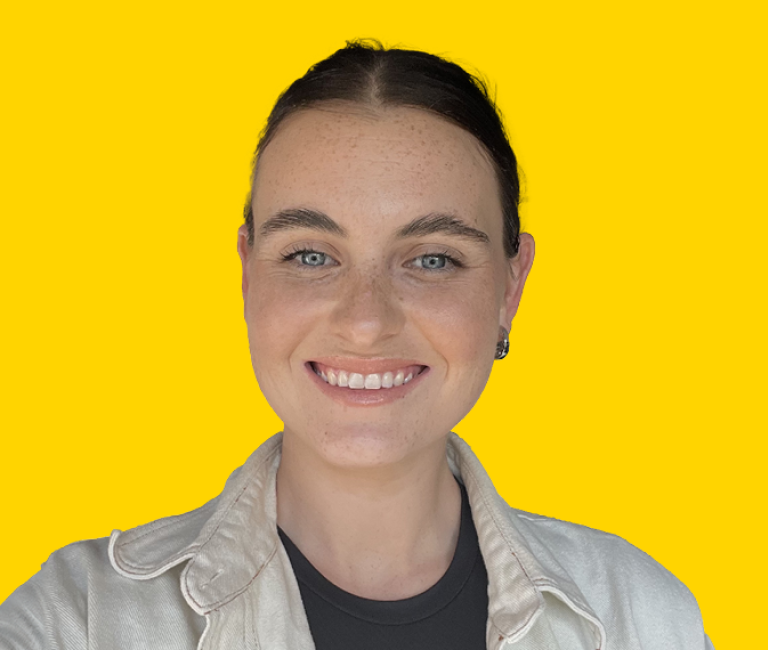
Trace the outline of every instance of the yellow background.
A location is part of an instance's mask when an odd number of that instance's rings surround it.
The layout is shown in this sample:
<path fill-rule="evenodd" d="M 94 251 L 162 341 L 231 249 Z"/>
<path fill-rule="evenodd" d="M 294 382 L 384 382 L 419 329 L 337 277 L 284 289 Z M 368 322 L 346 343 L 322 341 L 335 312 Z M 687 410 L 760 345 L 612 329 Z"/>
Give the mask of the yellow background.
<path fill-rule="evenodd" d="M 755 2 L 502 2 L 467 5 L 399 0 L 387 3 L 20 2 L 4 9 L 0 38 L 3 71 L 0 257 L 2 284 L 0 503 L 2 510 L 0 602 L 60 546 L 194 508 L 219 492 L 228 473 L 281 424 L 264 401 L 252 376 L 242 312 L 236 240 L 253 148 L 273 100 L 293 79 L 351 38 L 369 36 L 447 56 L 492 79 L 527 181 L 524 226 L 538 241 L 537 257 L 513 332 L 511 357 L 498 364 L 477 407 L 457 428 L 478 454 L 506 499 L 519 508 L 612 531 L 645 550 L 683 580 L 699 600 L 707 630 L 718 649 L 761 646 L 765 637 L 755 624 L 763 615 L 765 480 L 766 131 L 764 27 Z"/>

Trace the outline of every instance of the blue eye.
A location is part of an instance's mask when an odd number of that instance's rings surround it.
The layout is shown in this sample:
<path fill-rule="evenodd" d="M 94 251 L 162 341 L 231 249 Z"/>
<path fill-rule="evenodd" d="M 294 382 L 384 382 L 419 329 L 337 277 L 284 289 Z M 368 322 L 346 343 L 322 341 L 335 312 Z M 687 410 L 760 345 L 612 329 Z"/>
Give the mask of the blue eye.
<path fill-rule="evenodd" d="M 330 264 L 333 260 L 325 253 L 309 249 L 303 249 L 299 250 L 293 251 L 282 256 L 283 261 L 290 261 L 298 258 L 299 262 L 298 266 L 309 267 L 322 267 Z"/>
<path fill-rule="evenodd" d="M 421 257 L 422 261 L 422 268 L 431 269 L 441 269 L 445 267 L 447 260 L 446 256 L 438 254 L 432 254 L 430 255 L 425 255 Z"/>
<path fill-rule="evenodd" d="M 313 251 L 302 251 L 300 257 L 302 264 L 309 266 L 324 266 L 326 259 L 326 254 L 324 253 Z"/>
<path fill-rule="evenodd" d="M 415 260 L 417 268 L 436 271 L 449 270 L 453 268 L 459 268 L 463 265 L 458 260 L 444 253 L 438 254 L 426 254 L 418 256 Z"/>

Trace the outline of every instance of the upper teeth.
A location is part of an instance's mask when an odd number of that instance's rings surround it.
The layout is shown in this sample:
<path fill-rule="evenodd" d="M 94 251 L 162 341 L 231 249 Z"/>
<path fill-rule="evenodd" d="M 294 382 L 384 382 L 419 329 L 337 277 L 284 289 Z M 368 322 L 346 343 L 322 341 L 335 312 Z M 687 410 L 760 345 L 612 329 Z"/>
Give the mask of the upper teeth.
<path fill-rule="evenodd" d="M 315 373 L 332 386 L 336 386 L 347 387 L 353 389 L 365 389 L 372 390 L 395 387 L 409 382 L 413 377 L 413 372 L 409 370 L 398 370 L 394 372 L 374 373 L 364 375 L 360 373 L 350 372 L 344 370 L 328 369 L 327 372 L 315 368 Z"/>

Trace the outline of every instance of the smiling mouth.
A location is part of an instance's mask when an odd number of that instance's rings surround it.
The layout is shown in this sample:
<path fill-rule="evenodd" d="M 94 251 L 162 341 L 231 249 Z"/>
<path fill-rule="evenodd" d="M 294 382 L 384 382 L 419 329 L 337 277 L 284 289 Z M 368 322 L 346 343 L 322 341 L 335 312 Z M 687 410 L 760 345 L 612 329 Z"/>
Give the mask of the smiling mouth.
<path fill-rule="evenodd" d="M 381 373 L 371 373 L 365 374 L 332 367 L 318 362 L 310 361 L 309 365 L 316 375 L 329 385 L 354 390 L 383 390 L 404 385 L 428 369 L 428 366 L 418 364 L 405 366 Z"/>

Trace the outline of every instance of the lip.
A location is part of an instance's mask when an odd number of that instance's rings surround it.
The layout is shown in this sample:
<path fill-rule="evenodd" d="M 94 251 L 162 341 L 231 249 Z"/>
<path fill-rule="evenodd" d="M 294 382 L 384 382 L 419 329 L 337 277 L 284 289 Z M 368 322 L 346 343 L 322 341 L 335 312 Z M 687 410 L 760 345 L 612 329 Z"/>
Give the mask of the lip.
<path fill-rule="evenodd" d="M 346 357 L 319 357 L 308 360 L 308 363 L 316 362 L 326 366 L 350 372 L 354 372 L 365 375 L 370 374 L 382 374 L 389 371 L 393 372 L 399 369 L 414 365 L 424 366 L 427 365 L 417 360 L 402 358 L 380 358 L 358 359 Z"/>
<path fill-rule="evenodd" d="M 370 359 L 360 360 L 345 358 L 324 357 L 307 361 L 304 365 L 311 381 L 327 396 L 336 402 L 343 405 L 364 407 L 385 405 L 404 398 L 420 385 L 430 371 L 430 367 L 412 360 L 402 359 Z M 383 373 L 410 365 L 420 365 L 425 366 L 424 370 L 407 383 L 402 385 L 385 389 L 353 389 L 330 385 L 317 375 L 312 365 L 314 361 L 340 369 L 363 374 Z"/>

